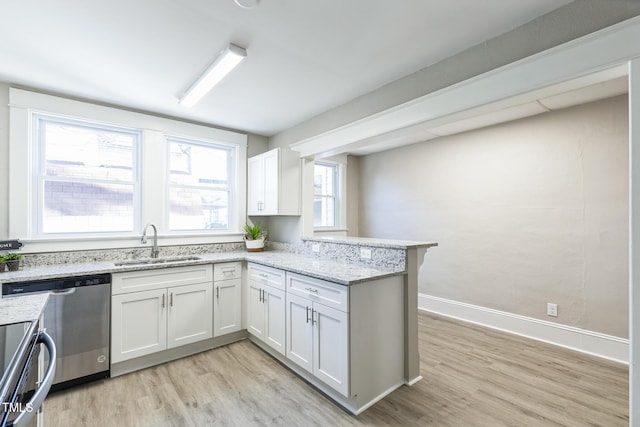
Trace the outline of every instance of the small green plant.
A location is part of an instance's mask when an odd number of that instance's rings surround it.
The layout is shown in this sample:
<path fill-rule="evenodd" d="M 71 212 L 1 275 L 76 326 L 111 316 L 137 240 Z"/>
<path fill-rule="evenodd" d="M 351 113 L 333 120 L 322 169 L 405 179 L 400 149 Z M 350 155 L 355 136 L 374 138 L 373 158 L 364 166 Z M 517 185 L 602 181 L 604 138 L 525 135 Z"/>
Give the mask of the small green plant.
<path fill-rule="evenodd" d="M 264 231 L 259 223 L 254 223 L 256 224 L 251 225 L 247 223 L 244 228 L 245 234 L 247 239 L 252 240 L 257 240 L 261 238 L 265 235 Z"/>
<path fill-rule="evenodd" d="M 19 270 L 21 266 L 21 262 L 20 262 L 23 258 L 23 254 L 12 253 L 8 253 L 3 256 L 4 263 L 9 271 L 15 271 Z"/>

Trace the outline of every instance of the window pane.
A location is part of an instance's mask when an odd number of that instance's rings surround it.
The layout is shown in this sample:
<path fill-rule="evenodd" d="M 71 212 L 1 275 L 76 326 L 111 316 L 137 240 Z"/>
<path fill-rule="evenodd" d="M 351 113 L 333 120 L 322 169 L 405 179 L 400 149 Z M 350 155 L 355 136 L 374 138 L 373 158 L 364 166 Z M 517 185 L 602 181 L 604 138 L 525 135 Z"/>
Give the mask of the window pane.
<path fill-rule="evenodd" d="M 229 199 L 227 191 L 210 190 L 186 187 L 172 186 L 170 189 L 170 229 L 176 230 L 228 229 L 228 223 L 229 213 L 228 211 Z"/>
<path fill-rule="evenodd" d="M 225 148 L 209 147 L 186 143 L 170 142 L 170 181 L 174 184 L 197 185 L 213 185 L 226 187 L 228 184 L 227 180 L 229 175 L 228 169 L 230 150 Z"/>
<path fill-rule="evenodd" d="M 225 230 L 229 228 L 229 195 L 232 190 L 231 178 L 233 174 L 231 161 L 233 150 L 228 147 L 194 141 L 178 139 L 168 139 L 169 147 L 169 226 L 171 230 Z"/>
<path fill-rule="evenodd" d="M 130 182 L 134 180 L 134 148 L 138 135 L 134 133 L 114 131 L 108 128 L 91 127 L 69 122 L 59 122 L 42 119 L 41 123 L 44 157 L 44 173 L 49 176 L 59 176 L 121 181 Z"/>
<path fill-rule="evenodd" d="M 337 174 L 337 167 L 332 165 L 316 164 L 314 168 L 314 194 L 319 195 L 326 195 L 335 196 L 335 178 Z"/>
<path fill-rule="evenodd" d="M 36 115 L 36 122 L 38 126 L 37 140 L 37 163 L 38 179 L 34 180 L 36 201 L 38 232 L 44 234 L 52 233 L 61 234 L 126 232 L 134 232 L 138 193 L 137 153 L 140 133 L 126 129 L 121 129 L 110 126 Z"/>
<path fill-rule="evenodd" d="M 335 227 L 335 199 L 331 197 L 320 197 L 316 196 L 314 199 L 314 226 L 319 227 Z"/>
<path fill-rule="evenodd" d="M 98 184 L 69 181 L 44 181 L 44 211 L 42 221 L 42 232 L 47 233 L 75 233 L 98 232 L 120 232 L 133 231 L 134 205 L 134 185 L 112 184 Z"/>

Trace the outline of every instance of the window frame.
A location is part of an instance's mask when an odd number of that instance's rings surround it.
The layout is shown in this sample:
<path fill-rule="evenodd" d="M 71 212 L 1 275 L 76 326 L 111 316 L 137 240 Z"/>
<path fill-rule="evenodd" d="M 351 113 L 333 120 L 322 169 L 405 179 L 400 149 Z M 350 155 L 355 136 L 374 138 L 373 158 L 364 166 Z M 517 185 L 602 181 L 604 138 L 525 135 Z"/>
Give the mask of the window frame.
<path fill-rule="evenodd" d="M 334 201 L 334 226 L 323 226 L 315 225 L 315 207 L 313 211 L 313 217 L 314 231 L 318 232 L 329 231 L 341 231 L 346 230 L 346 207 L 344 199 L 346 194 L 345 171 L 345 166 L 344 162 L 325 159 L 314 161 L 314 181 L 315 179 L 315 169 L 316 165 L 332 167 L 335 171 L 333 184 L 334 190 L 334 196 L 319 195 L 322 197 L 332 197 Z M 314 184 L 313 198 L 315 203 L 316 194 Z"/>
<path fill-rule="evenodd" d="M 240 227 L 246 219 L 246 181 L 247 135 L 241 133 L 154 115 L 84 102 L 15 88 L 9 88 L 9 132 L 8 237 L 21 239 L 25 244 L 23 252 L 39 252 L 119 248 L 139 246 L 142 229 L 149 221 L 158 227 L 160 245 L 203 244 L 243 241 Z M 142 129 L 142 138 L 139 149 L 140 175 L 140 217 L 132 232 L 106 235 L 62 235 L 48 236 L 38 235 L 32 220 L 34 214 L 33 171 L 34 158 L 37 154 L 34 145 L 34 118 L 36 114 L 59 117 L 72 120 L 91 122 L 118 128 Z M 164 171 L 166 162 L 164 148 L 166 134 L 188 139 L 214 142 L 235 148 L 234 162 L 236 183 L 235 216 L 229 230 L 225 232 L 210 231 L 193 233 L 169 232 L 163 207 L 166 202 Z"/>
<path fill-rule="evenodd" d="M 166 231 L 171 234 L 216 234 L 228 232 L 232 230 L 237 230 L 239 226 L 237 220 L 237 205 L 236 201 L 238 188 L 236 181 L 238 180 L 234 159 L 237 158 L 237 147 L 227 144 L 220 143 L 213 141 L 198 140 L 174 135 L 165 135 L 166 166 L 165 185 L 165 223 L 167 224 Z M 211 231 L 201 230 L 175 230 L 171 229 L 170 220 L 170 190 L 172 186 L 177 186 L 177 184 L 172 184 L 170 177 L 170 161 L 171 143 L 175 142 L 207 148 L 225 149 L 230 152 L 227 161 L 227 169 L 230 173 L 227 186 L 228 200 L 228 226 L 226 230 L 212 229 Z M 206 188 L 206 186 L 201 186 L 197 188 Z M 196 188 L 194 185 L 190 188 Z"/>
<path fill-rule="evenodd" d="M 42 204 L 45 196 L 44 183 L 47 179 L 45 161 L 45 150 L 43 136 L 43 130 L 40 126 L 41 122 L 60 123 L 78 127 L 92 128 L 135 135 L 136 139 L 133 149 L 133 157 L 132 162 L 134 170 L 132 172 L 132 181 L 124 183 L 133 186 L 133 197 L 132 232 L 136 231 L 137 225 L 141 222 L 140 191 L 141 170 L 140 155 L 142 140 L 142 130 L 128 127 L 110 125 L 93 121 L 64 117 L 57 115 L 38 112 L 33 114 L 32 118 L 33 146 L 34 154 L 33 162 L 30 166 L 34 180 L 31 187 L 31 193 L 33 210 L 31 216 L 33 236 L 37 238 L 49 237 L 54 238 L 62 238 L 72 236 L 116 236 L 123 233 L 122 231 L 101 231 L 83 232 L 45 233 L 43 229 L 44 211 Z M 77 179 L 77 182 L 94 181 L 93 179 Z M 118 181 L 106 181 L 102 183 L 108 182 L 118 184 Z M 65 180 L 75 181 L 70 177 Z"/>

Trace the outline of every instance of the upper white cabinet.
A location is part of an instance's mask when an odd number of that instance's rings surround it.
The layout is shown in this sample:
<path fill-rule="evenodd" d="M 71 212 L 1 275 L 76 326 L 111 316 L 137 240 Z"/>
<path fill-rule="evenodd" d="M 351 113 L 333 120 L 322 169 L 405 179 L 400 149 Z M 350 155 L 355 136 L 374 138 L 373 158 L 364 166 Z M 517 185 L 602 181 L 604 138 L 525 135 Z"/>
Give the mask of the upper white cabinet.
<path fill-rule="evenodd" d="M 300 215 L 300 184 L 301 179 L 299 154 L 290 150 L 278 148 L 248 159 L 248 215 L 255 216 L 282 215 Z"/>

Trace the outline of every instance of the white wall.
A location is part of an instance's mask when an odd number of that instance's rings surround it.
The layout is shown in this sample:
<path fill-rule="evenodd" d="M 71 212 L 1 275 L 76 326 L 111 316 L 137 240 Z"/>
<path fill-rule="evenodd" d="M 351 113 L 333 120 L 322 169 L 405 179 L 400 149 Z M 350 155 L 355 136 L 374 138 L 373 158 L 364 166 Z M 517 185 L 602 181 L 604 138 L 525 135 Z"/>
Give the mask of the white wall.
<path fill-rule="evenodd" d="M 420 277 L 420 292 L 439 297 L 560 323 L 624 338 L 628 335 L 628 114 L 627 96 L 607 100 L 363 157 L 360 161 L 360 236 L 438 241 L 440 245 L 425 258 Z M 546 302 L 558 303 L 558 319 L 546 316 Z"/>

